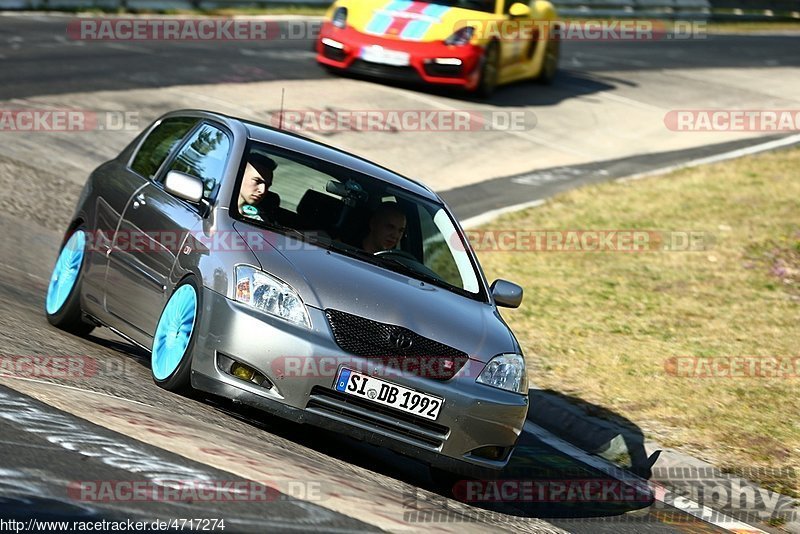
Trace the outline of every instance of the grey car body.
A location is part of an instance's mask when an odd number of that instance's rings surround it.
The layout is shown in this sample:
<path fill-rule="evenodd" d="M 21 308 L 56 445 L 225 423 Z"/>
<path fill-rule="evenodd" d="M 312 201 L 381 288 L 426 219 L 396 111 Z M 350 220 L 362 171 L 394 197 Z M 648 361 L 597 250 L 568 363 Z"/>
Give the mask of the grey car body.
<path fill-rule="evenodd" d="M 87 246 L 77 289 L 82 320 L 94 326 L 105 326 L 150 351 L 156 326 L 167 302 L 181 282 L 193 277 L 199 289 L 199 302 L 190 355 L 192 387 L 238 401 L 294 421 L 312 424 L 382 445 L 450 471 L 499 470 L 507 464 L 526 417 L 528 405 L 527 391 L 509 391 L 477 382 L 476 377 L 496 355 L 521 353 L 521 347 L 497 310 L 497 305 L 518 306 L 522 289 L 504 280 L 489 286 L 460 227 L 454 222 L 457 236 L 477 274 L 478 287 L 468 296 L 406 273 L 303 240 L 291 232 L 255 229 L 234 210 L 248 144 L 258 142 L 279 152 L 342 168 L 441 208 L 455 221 L 439 196 L 425 186 L 365 160 L 298 135 L 215 113 L 188 110 L 172 112 L 157 120 L 114 159 L 98 167 L 87 180 L 65 239 L 81 227 L 92 239 Z M 334 390 L 337 369 L 290 376 L 278 361 L 289 356 L 308 360 L 322 355 L 334 362 L 361 362 L 358 371 L 444 400 L 435 422 L 359 398 L 352 398 Z M 205 125 L 223 141 L 225 157 L 213 163 L 220 177 L 205 184 L 205 199 L 193 203 L 164 184 L 167 170 L 191 135 Z M 401 347 L 415 341 L 463 356 L 452 377 L 432 378 L 421 373 L 384 373 L 385 360 L 375 360 L 351 348 L 371 332 L 382 332 L 388 339 L 375 341 Z M 243 266 L 265 272 L 294 289 L 304 304 L 311 326 L 302 327 L 237 301 L 236 268 Z M 182 117 L 193 125 L 154 167 L 151 177 L 131 168 L 139 150 L 159 123 Z M 232 374 L 231 361 L 257 371 L 259 384 Z M 134 234 L 139 244 L 127 247 Z"/>

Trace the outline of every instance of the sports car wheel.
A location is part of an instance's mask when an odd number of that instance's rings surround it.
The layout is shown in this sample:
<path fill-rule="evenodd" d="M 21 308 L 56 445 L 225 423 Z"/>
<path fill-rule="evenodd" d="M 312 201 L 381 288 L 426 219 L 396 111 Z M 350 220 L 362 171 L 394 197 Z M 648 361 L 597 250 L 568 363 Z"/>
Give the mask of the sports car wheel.
<path fill-rule="evenodd" d="M 154 382 L 164 389 L 177 392 L 189 389 L 192 357 L 199 306 L 199 292 L 196 284 L 191 277 L 177 287 L 164 308 L 157 325 L 152 347 L 151 369 Z"/>
<path fill-rule="evenodd" d="M 552 38 L 548 40 L 542 67 L 541 71 L 537 79 L 538 82 L 542 84 L 548 85 L 552 84 L 556 76 L 558 68 L 558 64 L 560 53 L 560 41 Z"/>
<path fill-rule="evenodd" d="M 46 316 L 49 323 L 57 327 L 74 334 L 83 336 L 93 330 L 94 326 L 83 321 L 80 303 L 80 289 L 82 277 L 86 240 L 86 234 L 83 228 L 77 228 L 61 249 L 49 282 L 45 303 Z"/>
<path fill-rule="evenodd" d="M 499 48 L 496 42 L 491 42 L 487 47 L 484 53 L 479 82 L 476 89 L 476 94 L 482 98 L 488 98 L 493 94 L 497 86 L 497 82 L 499 73 Z"/>

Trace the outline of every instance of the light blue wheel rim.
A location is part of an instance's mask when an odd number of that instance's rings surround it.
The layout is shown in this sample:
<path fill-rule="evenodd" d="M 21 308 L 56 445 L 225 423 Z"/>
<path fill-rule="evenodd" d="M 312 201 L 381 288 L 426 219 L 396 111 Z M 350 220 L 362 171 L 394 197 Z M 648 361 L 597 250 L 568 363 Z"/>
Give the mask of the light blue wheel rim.
<path fill-rule="evenodd" d="M 82 264 L 86 239 L 85 231 L 77 230 L 70 238 L 60 253 L 50 279 L 46 300 L 46 310 L 51 316 L 61 310 L 77 281 Z"/>
<path fill-rule="evenodd" d="M 197 305 L 197 295 L 193 285 L 187 284 L 182 286 L 172 295 L 163 311 L 156 329 L 153 346 L 151 364 L 153 376 L 159 380 L 164 380 L 174 373 L 184 356 L 193 332 Z"/>

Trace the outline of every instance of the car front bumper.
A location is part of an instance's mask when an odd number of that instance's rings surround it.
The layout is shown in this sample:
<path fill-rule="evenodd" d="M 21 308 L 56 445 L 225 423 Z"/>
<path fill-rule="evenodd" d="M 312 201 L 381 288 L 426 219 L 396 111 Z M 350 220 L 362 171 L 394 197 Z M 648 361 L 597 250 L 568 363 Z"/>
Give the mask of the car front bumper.
<path fill-rule="evenodd" d="M 317 61 L 325 66 L 365 75 L 398 81 L 417 82 L 440 85 L 459 86 L 469 90 L 475 89 L 479 81 L 480 67 L 483 51 L 481 47 L 470 44 L 459 46 L 446 45 L 443 41 L 429 42 L 404 41 L 365 34 L 350 27 L 338 28 L 326 21 L 322 27 L 316 43 Z M 363 54 L 364 48 L 377 46 L 389 51 L 404 52 L 408 54 L 409 60 L 407 65 L 394 65 L 366 60 Z"/>
<path fill-rule="evenodd" d="M 508 462 L 527 415 L 529 397 L 476 383 L 475 378 L 484 365 L 472 359 L 450 380 L 443 381 L 406 373 L 342 351 L 336 344 L 324 313 L 309 306 L 312 328 L 306 329 L 262 313 L 205 288 L 192 365 L 192 385 L 199 389 L 241 402 L 294 421 L 312 424 L 380 445 L 449 470 L 469 474 L 502 469 Z M 334 384 L 341 365 L 378 375 L 380 379 L 443 398 L 444 402 L 436 422 L 334 391 Z M 226 357 L 254 368 L 272 383 L 262 386 L 237 378 L 224 370 Z M 504 450 L 498 459 L 488 458 L 477 450 L 485 447 L 496 447 Z M 338 363 L 325 365 L 319 362 Z"/>

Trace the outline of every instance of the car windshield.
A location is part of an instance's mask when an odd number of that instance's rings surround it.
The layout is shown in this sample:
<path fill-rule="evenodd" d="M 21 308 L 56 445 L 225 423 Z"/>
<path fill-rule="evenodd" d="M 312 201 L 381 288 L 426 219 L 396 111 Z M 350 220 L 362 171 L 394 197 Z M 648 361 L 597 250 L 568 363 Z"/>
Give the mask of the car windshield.
<path fill-rule="evenodd" d="M 494 13 L 495 9 L 495 0 L 438 0 L 434 2 L 422 2 L 427 3 L 452 7 L 474 10 L 491 13 Z"/>
<path fill-rule="evenodd" d="M 362 261 L 368 262 L 430 284 L 479 300 L 485 299 L 477 268 L 467 250 L 463 236 L 458 232 L 451 217 L 443 205 L 377 179 L 310 157 L 279 150 L 251 141 L 231 201 L 231 213 L 234 218 L 297 238 Z"/>

